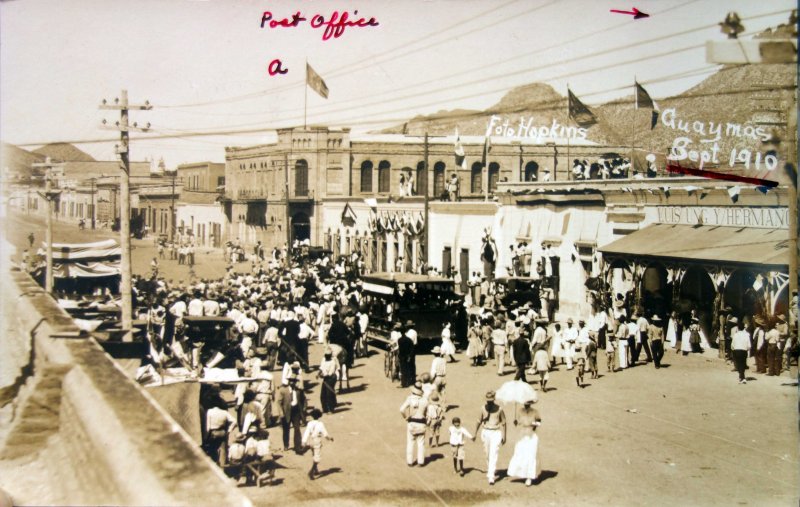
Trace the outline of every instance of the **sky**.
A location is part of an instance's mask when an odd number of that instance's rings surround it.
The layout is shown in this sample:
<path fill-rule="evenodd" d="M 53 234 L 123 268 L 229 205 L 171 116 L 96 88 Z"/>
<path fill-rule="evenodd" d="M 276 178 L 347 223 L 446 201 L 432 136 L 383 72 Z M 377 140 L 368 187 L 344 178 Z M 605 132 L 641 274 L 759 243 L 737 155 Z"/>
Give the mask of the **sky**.
<path fill-rule="evenodd" d="M 787 0 L 459 0 L 265 1 L 231 0 L 0 0 L 0 139 L 32 149 L 46 142 L 104 140 L 109 141 L 75 144 L 99 160 L 113 160 L 116 131 L 101 129 L 101 121 L 117 122 L 120 113 L 97 108 L 103 98 L 112 101 L 126 88 L 131 104 L 152 103 L 152 111 L 131 111 L 131 122 L 151 123 L 151 136 L 244 130 L 251 133 L 163 139 L 134 139 L 131 144 L 131 160 L 164 159 L 168 167 L 196 161 L 224 161 L 225 146 L 243 146 L 273 141 L 275 128 L 303 125 L 305 112 L 307 124 L 349 127 L 359 133 L 401 123 L 412 116 L 459 108 L 484 110 L 494 104 L 512 87 L 543 81 L 565 96 L 567 86 L 591 107 L 630 94 L 634 76 L 656 100 L 688 90 L 719 68 L 705 61 L 705 41 L 725 39 L 717 25 L 730 10 L 738 12 L 748 35 L 787 21 L 794 2 Z M 338 38 L 323 39 L 324 29 L 310 26 L 315 14 L 329 19 L 334 11 L 347 12 L 350 18 L 375 18 L 379 26 L 347 28 Z M 306 61 L 322 76 L 331 92 L 326 100 L 304 86 Z M 306 19 L 294 27 L 260 28 L 264 10 L 272 13 L 274 19 L 290 18 L 299 11 Z M 629 10 L 634 6 L 651 16 L 637 20 L 609 9 Z M 288 73 L 270 76 L 268 66 L 278 58 Z"/>

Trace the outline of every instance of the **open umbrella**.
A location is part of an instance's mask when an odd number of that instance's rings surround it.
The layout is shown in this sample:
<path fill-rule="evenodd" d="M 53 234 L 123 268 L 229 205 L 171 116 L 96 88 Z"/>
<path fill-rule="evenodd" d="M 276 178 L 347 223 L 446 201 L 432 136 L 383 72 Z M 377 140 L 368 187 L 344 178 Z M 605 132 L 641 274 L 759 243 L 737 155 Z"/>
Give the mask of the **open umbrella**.
<path fill-rule="evenodd" d="M 523 404 L 528 401 L 538 402 L 538 395 L 534 388 L 526 382 L 516 380 L 506 382 L 495 392 L 495 399 L 504 403 L 514 403 L 514 418 L 516 421 L 516 412 L 517 408 L 516 404 Z"/>
<path fill-rule="evenodd" d="M 496 391 L 495 398 L 499 401 L 506 403 L 516 403 L 523 404 L 528 401 L 538 401 L 538 395 L 534 388 L 529 384 L 522 381 L 516 380 L 506 382 Z"/>

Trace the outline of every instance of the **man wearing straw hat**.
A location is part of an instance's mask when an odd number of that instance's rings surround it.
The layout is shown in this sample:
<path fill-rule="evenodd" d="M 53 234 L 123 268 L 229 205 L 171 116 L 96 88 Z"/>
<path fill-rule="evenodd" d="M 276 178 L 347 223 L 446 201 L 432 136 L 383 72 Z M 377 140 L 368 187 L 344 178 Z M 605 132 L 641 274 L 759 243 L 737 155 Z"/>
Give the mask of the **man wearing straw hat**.
<path fill-rule="evenodd" d="M 656 369 L 661 368 L 661 360 L 664 354 L 664 348 L 663 344 L 664 334 L 664 329 L 662 326 L 662 321 L 658 315 L 654 314 L 651 318 L 649 323 L 648 334 L 650 341 L 650 347 L 652 352 L 653 360 Z"/>
<path fill-rule="evenodd" d="M 417 449 L 417 464 L 424 467 L 425 461 L 425 436 L 427 428 L 427 423 L 426 414 L 428 402 L 423 396 L 421 384 L 418 382 L 412 386 L 411 393 L 400 407 L 400 412 L 407 423 L 407 438 L 406 459 L 408 466 L 414 466 L 414 449 L 415 445 Z"/>
<path fill-rule="evenodd" d="M 487 477 L 490 485 L 494 485 L 496 478 L 496 469 L 500 446 L 506 442 L 506 420 L 505 415 L 501 407 L 495 403 L 495 391 L 490 391 L 485 394 L 486 401 L 479 420 L 476 427 L 475 434 L 480 434 L 483 443 L 487 461 Z"/>

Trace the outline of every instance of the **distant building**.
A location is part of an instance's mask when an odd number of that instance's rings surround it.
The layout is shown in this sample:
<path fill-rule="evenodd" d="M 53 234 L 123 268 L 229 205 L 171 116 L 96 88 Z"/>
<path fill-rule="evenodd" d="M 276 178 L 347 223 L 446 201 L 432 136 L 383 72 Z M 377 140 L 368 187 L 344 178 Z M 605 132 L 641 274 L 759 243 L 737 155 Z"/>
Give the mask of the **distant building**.
<path fill-rule="evenodd" d="M 177 230 L 182 239 L 192 239 L 197 246 L 219 248 L 225 243 L 225 229 L 227 220 L 219 201 L 219 194 L 215 192 L 198 192 L 183 190 L 176 210 Z"/>
<path fill-rule="evenodd" d="M 505 181 L 532 181 L 549 172 L 552 179 L 568 179 L 568 157 L 596 156 L 615 149 L 579 139 L 492 138 L 484 168 L 482 162 L 485 138 L 481 136 L 461 136 L 465 162 L 456 166 L 454 136 L 430 137 L 426 146 L 425 137 L 388 134 L 352 136 L 349 129 L 310 127 L 279 129 L 275 144 L 226 148 L 226 180 L 224 205 L 228 222 L 227 237 L 251 245 L 260 240 L 268 248 L 304 240 L 331 248 L 337 255 L 360 251 L 375 270 L 394 270 L 402 256 L 401 269 L 418 269 L 424 257 L 423 244 L 414 232 L 424 212 L 424 194 L 433 200 L 445 197 L 448 182 L 455 173 L 460 183 L 458 199 L 478 201 L 494 197 L 498 183 Z M 429 162 L 427 174 L 424 163 L 426 148 Z M 406 226 L 413 217 L 414 226 Z"/>
<path fill-rule="evenodd" d="M 182 185 L 183 189 L 187 190 L 205 192 L 215 192 L 224 188 L 225 182 L 225 163 L 200 162 L 202 163 L 180 164 L 177 168 L 177 176 Z"/>

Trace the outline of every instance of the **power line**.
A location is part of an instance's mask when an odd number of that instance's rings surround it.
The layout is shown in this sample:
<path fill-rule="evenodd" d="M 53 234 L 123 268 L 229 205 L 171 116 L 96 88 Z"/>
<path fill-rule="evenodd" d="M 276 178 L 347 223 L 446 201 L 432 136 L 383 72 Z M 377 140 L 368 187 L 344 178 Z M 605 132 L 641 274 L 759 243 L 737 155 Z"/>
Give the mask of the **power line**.
<path fill-rule="evenodd" d="M 373 96 L 376 97 L 392 92 L 393 98 L 361 103 L 359 107 L 365 107 L 421 97 L 454 89 L 495 80 L 499 78 L 520 75 L 563 64 L 563 62 L 552 62 L 537 67 L 491 76 L 456 84 L 404 95 L 397 95 L 397 90 L 381 93 Z M 550 81 L 567 77 L 571 77 L 600 70 L 670 55 L 703 47 L 705 43 L 701 43 L 679 49 L 617 63 L 612 65 L 574 72 L 551 77 L 538 79 L 537 81 Z M 658 37 L 640 42 L 639 46 L 661 41 L 714 27 L 715 23 Z M 579 60 L 594 58 L 615 52 L 630 50 L 630 45 L 622 45 L 572 58 L 572 62 Z M 349 111 L 351 107 L 342 107 L 343 104 L 363 100 L 363 97 L 339 103 L 332 109 L 319 112 L 325 114 L 333 114 L 344 111 Z M 246 113 L 234 115 L 241 116 L 256 114 L 280 115 L 293 111 L 299 111 L 298 107 L 278 112 Z M 264 124 L 260 122 L 249 122 L 229 126 L 229 128 L 240 128 Z M 612 28 L 605 28 L 592 33 L 577 37 L 567 42 L 567 44 L 601 32 L 607 31 Z M 506 62 L 531 55 L 551 48 L 546 48 L 522 55 L 506 60 Z M 745 19 L 775 15 L 789 11 L 784 10 L 750 17 Z M 437 78 L 405 88 L 408 89 L 439 81 Z M 438 104 L 442 101 L 437 101 L 412 106 L 419 107 Z M 300 120 L 300 115 L 285 118 L 278 121 Z M 474 98 L 482 94 L 466 95 L 455 99 Z M 505 86 L 483 94 L 489 94 L 508 89 Z M 698 0 L 691 0 L 681 5 L 691 3 Z M 471 69 L 463 73 L 472 73 Z M 555 44 L 552 48 L 561 46 Z M 398 110 L 391 110 L 387 112 L 394 112 Z M 197 131 L 205 129 L 194 129 Z"/>
<path fill-rule="evenodd" d="M 486 15 L 491 14 L 512 4 L 519 2 L 521 0 L 511 0 L 499 6 L 491 8 L 469 17 L 463 20 L 456 22 L 449 26 L 423 36 L 419 36 L 408 42 L 398 45 L 374 56 L 370 60 L 370 66 L 381 62 L 375 62 L 374 58 L 378 58 L 415 44 L 424 39 L 435 36 L 466 24 Z M 239 101 L 271 94 L 296 88 L 305 85 L 305 79 L 292 84 L 288 84 L 284 86 L 257 91 L 242 95 L 219 100 L 177 105 L 167 105 L 158 107 L 167 108 L 197 107 L 222 103 L 227 103 Z M 363 62 L 361 60 L 357 60 L 343 66 L 344 70 L 325 72 L 326 77 L 337 76 L 352 70 L 348 68 Z M 519 16 L 517 15 L 507 19 L 513 19 Z"/>
<path fill-rule="evenodd" d="M 210 132 L 184 131 L 180 134 L 169 133 L 145 137 L 138 136 L 131 139 L 141 142 L 168 139 L 184 139 L 192 137 L 219 136 L 250 134 L 264 134 L 274 132 L 275 127 L 261 127 L 257 128 L 230 130 L 221 130 Z M 74 144 L 93 144 L 114 142 L 118 139 L 100 138 L 98 139 L 68 140 L 25 143 L 20 143 L 15 146 L 28 146 L 43 145 L 52 142 Z M 680 98 L 694 98 L 706 96 L 741 94 L 758 91 L 751 88 L 742 89 L 719 92 L 711 92 L 699 94 L 681 95 Z M 521 110 L 531 112 L 551 110 L 559 104 L 565 102 L 567 98 L 563 97 L 559 99 L 543 103 L 534 108 L 522 106 Z M 401 122 L 409 119 L 404 117 L 394 118 L 383 117 L 379 119 L 367 121 L 353 121 L 350 125 L 375 125 L 384 123 Z M 668 81 L 672 79 L 679 79 L 689 76 L 693 72 L 684 72 L 659 78 L 639 81 L 642 85 Z M 478 111 L 447 117 L 451 119 L 466 118 L 485 115 L 487 111 Z M 607 93 L 630 87 L 631 85 L 592 92 L 586 95 Z M 779 87 L 773 87 L 768 89 L 792 89 L 796 87 L 788 85 Z M 701 74 L 710 70 L 699 69 L 696 73 Z M 157 132 L 160 130 L 151 128 L 150 131 Z M 669 100 L 669 97 L 661 100 Z"/>

